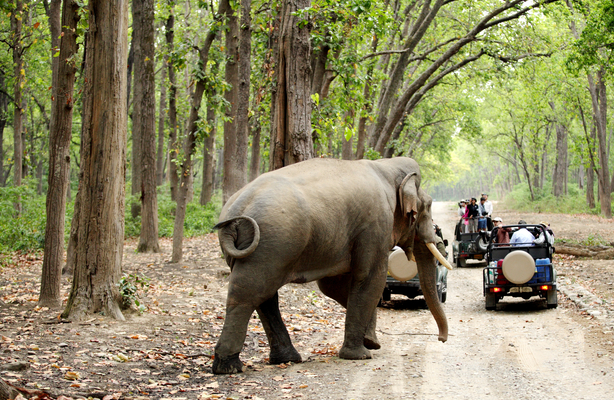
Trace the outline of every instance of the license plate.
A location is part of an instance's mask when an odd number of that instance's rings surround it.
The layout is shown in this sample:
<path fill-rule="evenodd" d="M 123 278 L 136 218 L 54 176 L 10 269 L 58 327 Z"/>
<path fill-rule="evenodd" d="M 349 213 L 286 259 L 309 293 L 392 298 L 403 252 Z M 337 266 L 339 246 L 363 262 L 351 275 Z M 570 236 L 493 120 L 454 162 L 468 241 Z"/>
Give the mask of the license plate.
<path fill-rule="evenodd" d="M 475 254 L 474 257 L 474 259 L 482 259 L 483 257 L 483 255 L 481 254 Z"/>

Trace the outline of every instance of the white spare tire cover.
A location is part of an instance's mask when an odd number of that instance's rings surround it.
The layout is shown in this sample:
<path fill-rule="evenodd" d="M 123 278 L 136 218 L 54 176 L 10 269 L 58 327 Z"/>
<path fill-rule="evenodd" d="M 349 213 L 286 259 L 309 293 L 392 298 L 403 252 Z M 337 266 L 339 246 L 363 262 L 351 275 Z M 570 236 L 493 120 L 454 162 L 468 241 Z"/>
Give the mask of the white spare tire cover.
<path fill-rule="evenodd" d="M 512 251 L 504 258 L 502 266 L 502 271 L 506 279 L 515 284 L 523 284 L 529 281 L 533 276 L 535 272 L 535 261 L 526 251 Z"/>
<path fill-rule="evenodd" d="M 415 277 L 418 271 L 416 262 L 408 259 L 403 249 L 397 248 L 389 254 L 388 265 L 388 270 L 391 276 L 401 282 L 404 282 L 411 279 Z"/>

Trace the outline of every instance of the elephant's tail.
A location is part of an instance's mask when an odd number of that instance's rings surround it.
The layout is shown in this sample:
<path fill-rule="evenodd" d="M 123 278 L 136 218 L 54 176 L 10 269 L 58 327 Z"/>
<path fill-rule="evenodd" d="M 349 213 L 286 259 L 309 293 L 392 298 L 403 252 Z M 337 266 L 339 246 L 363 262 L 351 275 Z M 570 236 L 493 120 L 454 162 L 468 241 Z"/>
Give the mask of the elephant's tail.
<path fill-rule="evenodd" d="M 248 216 L 241 216 L 220 222 L 212 228 L 219 229 L 219 234 L 220 244 L 225 254 L 233 258 L 238 259 L 244 258 L 253 253 L 259 244 L 260 236 L 260 231 L 257 222 L 252 218 Z"/>

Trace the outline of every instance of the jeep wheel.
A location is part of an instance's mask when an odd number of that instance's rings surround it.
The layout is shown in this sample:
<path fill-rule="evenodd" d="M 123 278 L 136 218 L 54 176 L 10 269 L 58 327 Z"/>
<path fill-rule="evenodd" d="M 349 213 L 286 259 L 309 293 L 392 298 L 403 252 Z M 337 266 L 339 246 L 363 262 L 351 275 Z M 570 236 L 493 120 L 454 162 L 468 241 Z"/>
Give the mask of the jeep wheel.
<path fill-rule="evenodd" d="M 546 295 L 547 303 L 547 307 L 550 308 L 557 308 L 558 305 L 557 292 L 555 289 L 550 289 L 552 290 L 547 291 L 547 297 Z"/>
<path fill-rule="evenodd" d="M 382 300 L 385 301 L 390 301 L 391 299 L 391 293 L 390 289 L 386 288 L 385 288 L 382 295 Z"/>
<path fill-rule="evenodd" d="M 485 306 L 486 310 L 496 310 L 496 306 L 497 300 L 496 295 L 493 293 L 487 293 L 486 295 L 485 302 Z"/>
<path fill-rule="evenodd" d="M 458 258 L 458 264 L 457 262 L 458 267 L 466 267 L 467 263 L 467 260 L 464 258 Z"/>

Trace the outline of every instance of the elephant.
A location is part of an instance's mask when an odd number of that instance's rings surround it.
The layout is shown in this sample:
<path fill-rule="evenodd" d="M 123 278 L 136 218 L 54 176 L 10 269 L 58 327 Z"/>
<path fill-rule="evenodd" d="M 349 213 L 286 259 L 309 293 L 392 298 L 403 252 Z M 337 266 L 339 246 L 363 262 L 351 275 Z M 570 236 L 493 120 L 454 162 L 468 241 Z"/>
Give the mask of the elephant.
<path fill-rule="evenodd" d="M 278 289 L 288 283 L 303 283 L 316 281 L 321 291 L 346 308 L 344 340 L 338 356 L 343 359 L 371 359 L 371 350 L 381 348 L 376 336 L 376 308 L 385 287 L 389 251 L 396 245 L 402 248 L 409 259 L 415 257 L 426 302 L 438 325 L 440 341 L 447 341 L 448 330 L 446 317 L 437 295 L 435 256 L 445 266 L 452 268 L 435 247 L 436 239 L 431 212 L 432 198 L 420 188 L 421 173 L 418 163 L 407 156 L 390 159 L 349 161 L 323 158 L 311 159 L 263 174 L 230 197 L 222 209 L 217 226 L 219 241 L 225 260 L 230 267 L 225 322 L 216 346 L 212 368 L 215 374 L 229 374 L 242 372 L 244 368 L 239 356 L 245 339 L 248 323 L 254 310 L 258 313 L 270 345 L 269 363 L 301 362 L 301 356 L 294 347 L 281 317 L 278 302 Z"/>

